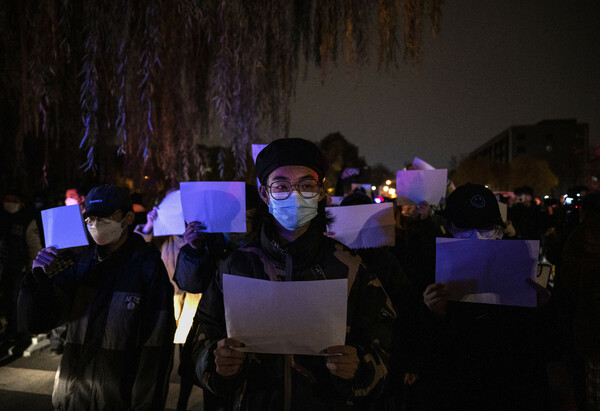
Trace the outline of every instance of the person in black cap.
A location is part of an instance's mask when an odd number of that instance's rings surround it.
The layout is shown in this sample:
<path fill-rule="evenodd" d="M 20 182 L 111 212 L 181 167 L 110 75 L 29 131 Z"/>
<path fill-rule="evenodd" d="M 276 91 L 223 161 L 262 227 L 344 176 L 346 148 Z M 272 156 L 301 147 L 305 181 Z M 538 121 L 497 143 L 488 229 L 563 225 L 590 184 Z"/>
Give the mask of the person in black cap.
<path fill-rule="evenodd" d="M 360 257 L 354 255 L 342 244 L 324 235 L 326 225 L 324 177 L 327 169 L 326 161 L 315 143 L 301 139 L 278 139 L 266 146 L 257 157 L 255 170 L 260 183 L 259 193 L 263 203 L 257 212 L 262 214 L 259 239 L 234 252 L 226 259 L 201 301 L 197 314 L 199 325 L 195 343 L 196 377 L 204 389 L 225 398 L 234 410 L 350 410 L 353 403 L 364 402 L 381 394 L 387 377 L 393 329 L 396 314 L 379 280 L 362 265 Z M 223 287 L 223 273 L 273 281 L 304 281 L 348 278 L 349 282 L 347 332 L 345 345 L 327 347 L 326 357 L 317 356 L 245 353 L 237 350 L 244 342 L 227 336 L 224 314 Z M 290 309 L 295 309 L 291 300 Z"/>
<path fill-rule="evenodd" d="M 92 189 L 85 198 L 84 222 L 95 243 L 68 259 L 54 247 L 43 248 L 33 262 L 33 270 L 27 274 L 22 284 L 19 300 L 20 322 L 32 333 L 41 333 L 64 323 L 68 324 L 66 341 L 53 392 L 53 404 L 56 409 L 71 410 L 94 409 L 104 410 L 131 409 L 164 409 L 172 361 L 172 341 L 174 332 L 173 289 L 158 251 L 148 246 L 139 235 L 130 235 L 127 228 L 133 221 L 132 203 L 127 194 L 113 185 L 102 185 Z"/>
<path fill-rule="evenodd" d="M 545 314 L 542 300 L 547 299 L 547 291 L 533 282 L 528 282 L 538 293 L 538 309 L 502 305 L 449 301 L 451 295 L 447 284 L 437 283 L 429 285 L 423 293 L 423 300 L 429 311 L 431 329 L 434 336 L 436 351 L 431 353 L 432 365 L 442 385 L 439 391 L 444 393 L 429 409 L 498 410 L 518 409 L 529 410 L 545 410 L 550 409 L 544 353 Z M 445 214 L 450 226 L 450 233 L 456 238 L 475 240 L 501 240 L 504 227 L 497 201 L 493 193 L 483 185 L 467 184 L 459 187 L 447 197 Z"/>

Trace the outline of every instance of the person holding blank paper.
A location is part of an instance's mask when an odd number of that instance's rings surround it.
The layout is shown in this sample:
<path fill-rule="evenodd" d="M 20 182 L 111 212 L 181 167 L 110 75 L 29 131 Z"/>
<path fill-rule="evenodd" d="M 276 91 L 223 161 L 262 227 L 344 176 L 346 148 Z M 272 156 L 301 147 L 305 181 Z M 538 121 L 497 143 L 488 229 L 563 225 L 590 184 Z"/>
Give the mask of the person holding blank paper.
<path fill-rule="evenodd" d="M 429 310 L 430 329 L 434 332 L 431 357 L 431 363 L 437 371 L 437 387 L 433 387 L 431 397 L 436 400 L 429 409 L 496 410 L 550 410 L 544 351 L 545 314 L 542 307 L 534 308 L 467 302 L 450 301 L 451 291 L 448 284 L 436 283 L 428 285 L 423 294 L 424 302 Z M 457 188 L 447 199 L 445 213 L 449 222 L 451 235 L 466 241 L 493 240 L 502 238 L 504 225 L 494 193 L 482 185 L 467 184 Z M 538 292 L 538 305 L 548 297 L 547 291 L 532 281 L 528 283 Z"/>
<path fill-rule="evenodd" d="M 256 173 L 261 185 L 259 191 L 263 203 L 257 212 L 262 214 L 261 234 L 258 240 L 232 253 L 220 268 L 220 272 L 203 296 L 198 309 L 199 328 L 195 342 L 196 374 L 199 383 L 206 389 L 226 399 L 233 410 L 345 410 L 356 404 L 364 403 L 382 392 L 387 375 L 393 328 L 396 314 L 379 280 L 362 265 L 361 259 L 338 242 L 323 235 L 326 230 L 325 195 L 323 184 L 326 166 L 323 156 L 315 144 L 303 139 L 280 139 L 272 142 L 257 156 Z M 244 353 L 238 350 L 244 343 L 226 335 L 223 295 L 223 273 L 273 281 L 296 281 L 348 279 L 347 319 L 345 344 L 326 348 L 323 356 Z M 294 301 L 289 301 L 289 309 L 294 311 Z"/>
<path fill-rule="evenodd" d="M 84 220 L 95 243 L 73 257 L 71 265 L 59 267 L 57 248 L 49 247 L 41 249 L 33 263 L 33 269 L 24 277 L 19 298 L 19 319 L 30 332 L 40 333 L 67 322 L 67 336 L 61 363 L 55 379 L 52 401 L 54 408 L 64 410 L 97 410 L 164 409 L 172 363 L 172 343 L 175 326 L 172 301 L 173 289 L 158 250 L 146 244 L 140 236 L 129 234 L 128 227 L 135 220 L 131 201 L 127 194 L 111 185 L 102 185 L 92 189 L 85 198 Z"/>

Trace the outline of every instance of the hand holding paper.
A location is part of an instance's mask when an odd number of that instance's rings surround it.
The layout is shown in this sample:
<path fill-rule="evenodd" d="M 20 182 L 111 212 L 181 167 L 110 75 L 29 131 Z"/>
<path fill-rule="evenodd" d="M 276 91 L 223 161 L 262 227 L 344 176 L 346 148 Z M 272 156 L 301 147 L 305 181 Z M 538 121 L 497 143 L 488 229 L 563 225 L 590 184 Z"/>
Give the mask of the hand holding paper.
<path fill-rule="evenodd" d="M 244 344 L 233 338 L 227 338 L 219 341 L 217 347 L 214 351 L 216 367 L 216 372 L 220 375 L 227 377 L 233 376 L 238 373 L 245 358 L 245 353 L 234 349 L 237 347 L 243 348 Z"/>
<path fill-rule="evenodd" d="M 186 222 L 201 221 L 206 228 L 206 232 L 212 233 L 217 232 L 246 232 L 246 214 L 245 191 L 245 183 L 241 182 L 184 182 L 180 184 L 181 190 L 181 203 L 184 217 Z"/>
<path fill-rule="evenodd" d="M 37 268 L 41 268 L 45 273 L 49 272 L 52 267 L 52 264 L 55 260 L 58 253 L 56 247 L 48 247 L 40 250 L 37 255 L 33 262 L 32 267 L 33 269 Z"/>
<path fill-rule="evenodd" d="M 188 225 L 184 233 L 184 240 L 194 249 L 199 249 L 205 246 L 206 241 L 205 232 L 206 228 L 201 222 L 195 221 L 191 221 Z"/>
<path fill-rule="evenodd" d="M 328 356 L 326 365 L 331 374 L 343 379 L 350 379 L 354 378 L 360 362 L 358 357 L 356 348 L 352 346 L 344 345 L 340 346 L 336 346 L 328 347 L 327 352 Z"/>

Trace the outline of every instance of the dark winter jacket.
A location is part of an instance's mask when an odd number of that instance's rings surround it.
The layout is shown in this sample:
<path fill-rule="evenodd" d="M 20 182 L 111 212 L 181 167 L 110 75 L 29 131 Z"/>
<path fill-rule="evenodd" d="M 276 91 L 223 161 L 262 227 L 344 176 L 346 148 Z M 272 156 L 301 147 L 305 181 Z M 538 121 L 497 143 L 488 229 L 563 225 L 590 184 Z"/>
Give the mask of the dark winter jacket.
<path fill-rule="evenodd" d="M 576 350 L 590 361 L 600 361 L 600 303 L 600 214 L 578 226 L 571 234 L 563 251 L 563 264 L 560 270 L 560 284 L 564 286 L 570 297 L 569 311 L 572 316 L 573 333 Z"/>
<path fill-rule="evenodd" d="M 53 393 L 53 406 L 61 410 L 155 410 L 164 408 L 172 362 L 172 341 L 174 332 L 173 289 L 158 251 L 148 245 L 138 235 L 130 235 L 125 244 L 100 262 L 94 245 L 75 257 L 75 264 L 50 277 L 39 268 L 29 273 L 23 280 L 19 302 L 20 319 L 31 332 L 37 333 L 46 331 L 64 322 L 68 323 L 66 342 Z"/>
<path fill-rule="evenodd" d="M 348 278 L 349 285 L 346 344 L 356 347 L 360 362 L 356 376 L 351 380 L 345 380 L 331 375 L 326 367 L 325 357 L 294 355 L 292 362 L 292 410 L 350 410 L 353 403 L 361 403 L 378 396 L 382 392 L 387 376 L 393 329 L 396 314 L 379 280 L 364 267 L 359 256 L 353 254 L 339 242 L 324 236 L 319 228 L 311 224 L 309 230 L 295 241 L 282 248 L 268 234 L 264 227 L 261 238 L 247 247 L 233 252 L 221 267 L 219 274 L 203 296 L 198 310 L 199 328 L 195 342 L 196 374 L 199 383 L 208 390 L 229 400 L 231 410 L 283 410 L 284 355 L 270 354 L 248 354 L 240 372 L 234 377 L 225 378 L 216 373 L 213 350 L 219 340 L 226 337 L 222 287 L 222 273 L 261 279 L 303 281 Z"/>

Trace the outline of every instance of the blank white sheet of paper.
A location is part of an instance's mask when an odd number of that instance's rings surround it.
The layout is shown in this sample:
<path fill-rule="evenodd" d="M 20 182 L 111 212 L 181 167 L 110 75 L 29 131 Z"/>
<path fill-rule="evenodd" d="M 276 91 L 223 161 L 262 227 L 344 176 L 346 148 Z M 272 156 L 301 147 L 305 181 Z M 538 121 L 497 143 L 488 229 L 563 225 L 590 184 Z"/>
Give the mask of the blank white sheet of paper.
<path fill-rule="evenodd" d="M 348 279 L 308 281 L 280 282 L 223 274 L 223 289 L 226 325 L 228 337 L 235 338 L 246 344 L 240 351 L 262 353 L 320 355 L 327 347 L 345 344 Z"/>
<path fill-rule="evenodd" d="M 423 201 L 428 201 L 431 205 L 444 203 L 445 201 L 447 182 L 447 169 L 436 169 L 434 170 L 403 170 L 397 171 L 396 186 L 396 194 L 400 197 L 406 197 L 418 204 Z"/>
<path fill-rule="evenodd" d="M 184 217 L 186 222 L 199 221 L 207 227 L 206 232 L 246 232 L 245 182 L 180 182 L 181 200 Z"/>
<path fill-rule="evenodd" d="M 527 278 L 535 281 L 536 277 L 537 258 L 539 250 L 539 241 L 529 240 L 486 240 L 437 238 L 436 243 L 436 282 L 447 284 L 452 294 L 452 300 L 458 301 L 529 307 L 536 307 L 536 292 L 527 282 Z"/>
<path fill-rule="evenodd" d="M 45 243 L 47 247 L 53 246 L 58 249 L 89 245 L 86 235 L 84 224 L 79 205 L 74 205 L 57 207 L 41 211 Z"/>
<path fill-rule="evenodd" d="M 353 249 L 370 248 L 386 246 L 393 246 L 395 243 L 395 222 L 393 212 L 393 204 L 389 202 L 378 204 L 368 204 L 338 207 L 327 207 L 326 209 L 334 219 L 333 223 L 328 227 L 328 231 L 335 233 L 333 237 L 348 247 Z"/>
<path fill-rule="evenodd" d="M 154 221 L 153 232 L 153 236 L 180 235 L 184 233 L 186 228 L 181 203 L 181 197 L 180 190 L 176 190 L 167 195 L 158 206 L 158 211 L 156 220 Z"/>

